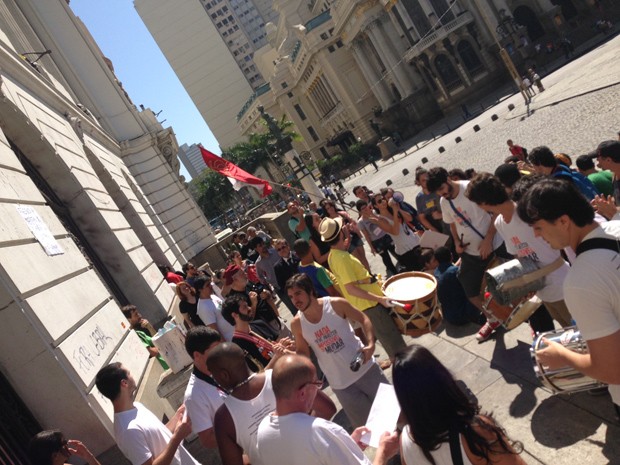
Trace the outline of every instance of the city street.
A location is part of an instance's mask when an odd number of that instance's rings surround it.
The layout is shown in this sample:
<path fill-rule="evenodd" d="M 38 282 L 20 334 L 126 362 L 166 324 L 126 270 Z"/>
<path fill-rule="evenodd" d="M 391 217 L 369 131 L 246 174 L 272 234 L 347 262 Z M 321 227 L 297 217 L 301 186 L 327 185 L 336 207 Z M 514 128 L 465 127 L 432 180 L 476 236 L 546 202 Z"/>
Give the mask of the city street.
<path fill-rule="evenodd" d="M 425 145 L 424 136 L 414 142 L 414 147 L 386 162 L 380 161 L 378 173 L 370 165 L 360 174 L 346 179 L 345 184 L 350 193 L 355 185 L 365 185 L 376 191 L 385 186 L 388 179 L 393 182 L 392 187 L 403 192 L 407 201 L 413 202 L 419 188 L 414 186 L 414 171 L 424 157 L 428 158 L 427 169 L 435 166 L 493 171 L 509 154 L 506 142 L 509 138 L 530 150 L 537 145 L 547 145 L 555 152 L 568 153 L 574 160 L 577 156 L 595 149 L 600 141 L 617 138 L 620 127 L 620 36 L 612 40 L 543 78 L 544 92 L 535 96 L 528 109 L 519 93 L 507 98 L 457 129 L 416 151 L 415 144 Z M 477 397 L 484 411 L 493 413 L 512 438 L 523 442 L 525 462 L 560 465 L 620 463 L 620 427 L 614 421 L 613 408 L 608 394 L 595 396 L 590 393 L 567 395 L 552 395 L 541 387 L 533 372 L 529 350 L 533 341 L 528 325 L 522 325 L 510 332 L 499 332 L 495 339 L 479 344 L 474 338 L 477 327 L 456 328 L 444 325 L 434 334 L 408 340 L 429 347 Z M 425 132 L 427 138 L 446 129 L 443 121 Z M 374 272 L 384 272 L 383 265 L 377 257 L 371 257 Z M 516 105 L 513 111 L 507 110 L 510 103 Z M 474 125 L 480 125 L 480 132 L 473 131 Z M 499 117 L 495 122 L 490 119 L 494 113 Z M 462 142 L 456 144 L 455 137 L 462 137 Z M 445 153 L 439 153 L 439 146 L 445 147 Z M 402 169 L 410 170 L 408 175 L 403 175 Z M 354 200 L 352 193 L 346 201 Z"/>
<path fill-rule="evenodd" d="M 350 193 L 354 185 L 362 184 L 375 191 L 384 186 L 389 178 L 393 183 L 392 187 L 403 192 L 406 199 L 412 200 L 419 189 L 414 186 L 415 167 L 422 165 L 421 159 L 425 157 L 429 160 L 425 167 L 443 166 L 448 169 L 457 168 L 493 171 L 510 154 L 505 141 L 510 139 L 529 150 L 540 145 L 546 145 L 554 151 L 568 154 L 575 160 L 577 156 L 595 149 L 600 141 L 617 138 L 620 125 L 620 35 L 610 41 L 543 78 L 545 91 L 535 95 L 528 109 L 520 94 L 513 95 L 446 135 L 429 143 L 431 132 L 438 134 L 446 130 L 445 122 L 438 123 L 413 139 L 415 146 L 389 160 L 379 162 L 380 171 L 376 174 L 369 164 L 365 173 L 347 178 L 345 184 Z M 402 175 L 402 169 L 409 169 L 409 176 Z M 513 111 L 507 110 L 510 103 L 516 105 Z M 423 148 L 416 150 L 415 142 L 421 146 L 428 142 Z M 445 149 L 444 154 L 437 151 L 442 145 Z M 499 117 L 495 122 L 491 118 L 493 113 Z M 477 133 L 473 128 L 476 124 L 481 128 Z M 454 142 L 457 137 L 463 140 L 459 143 Z M 496 89 L 489 89 L 491 95 Z M 352 194 L 346 200 L 353 200 Z M 449 121 L 451 128 L 456 125 Z"/>

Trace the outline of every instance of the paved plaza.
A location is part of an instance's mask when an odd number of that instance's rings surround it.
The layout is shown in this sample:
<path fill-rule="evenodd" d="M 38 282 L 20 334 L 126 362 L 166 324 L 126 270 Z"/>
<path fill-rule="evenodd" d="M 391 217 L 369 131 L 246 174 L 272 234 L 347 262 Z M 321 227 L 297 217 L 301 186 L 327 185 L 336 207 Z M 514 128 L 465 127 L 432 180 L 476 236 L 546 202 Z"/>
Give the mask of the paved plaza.
<path fill-rule="evenodd" d="M 347 179 L 345 185 L 350 192 L 354 186 L 360 184 L 375 190 L 385 186 L 388 179 L 393 181 L 393 187 L 403 192 L 408 200 L 413 201 L 419 189 L 414 186 L 414 172 L 424 156 L 428 159 L 427 168 L 436 166 L 493 171 L 509 153 L 505 141 L 510 138 L 529 149 L 539 145 L 547 145 L 555 152 L 564 152 L 574 157 L 592 150 L 603 140 L 616 138 L 620 125 L 620 36 L 610 41 L 544 78 L 545 91 L 535 96 L 528 108 L 520 95 L 511 96 L 450 133 L 418 150 L 414 147 L 386 162 L 379 162 L 379 173 L 369 166 L 366 172 Z M 609 395 L 596 396 L 586 393 L 567 395 L 552 395 L 541 387 L 534 374 L 529 350 L 532 342 L 529 326 L 523 325 L 510 332 L 499 332 L 495 338 L 481 344 L 474 339 L 477 328 L 472 325 L 464 328 L 442 325 L 436 335 L 430 334 L 408 341 L 422 344 L 433 351 L 459 379 L 465 382 L 478 399 L 484 411 L 492 412 L 512 438 L 524 443 L 524 457 L 527 462 L 560 465 L 620 463 L 620 427 L 614 423 L 613 407 Z M 375 271 L 384 272 L 380 259 L 372 257 L 371 263 Z M 455 143 L 456 136 L 462 137 L 462 143 Z M 510 103 L 515 105 L 514 111 L 507 110 Z M 492 114 L 498 114 L 498 120 L 491 121 Z M 477 124 L 481 129 L 477 133 L 472 128 Z M 404 168 L 410 170 L 408 175 L 401 174 Z M 437 151 L 441 145 L 446 149 L 444 153 Z M 443 123 L 439 123 L 434 130 L 441 130 Z M 415 141 L 423 146 L 424 138 Z"/>
<path fill-rule="evenodd" d="M 388 180 L 412 202 L 419 189 L 414 184 L 414 172 L 424 156 L 428 159 L 427 168 L 441 165 L 447 168 L 474 168 L 479 171 L 492 170 L 509 155 L 505 140 L 510 138 L 529 149 L 539 145 L 548 145 L 552 150 L 576 156 L 594 149 L 600 141 L 617 137 L 620 126 L 620 36 L 543 78 L 546 91 L 536 95 L 527 108 L 519 94 L 511 96 L 489 88 L 489 94 L 502 101 L 450 133 L 433 141 L 432 136 L 446 131 L 446 123 L 453 127 L 460 116 L 449 118 L 436 124 L 407 143 L 412 147 L 390 160 L 379 162 L 379 173 L 370 166 L 365 171 L 343 181 L 350 192 L 358 183 L 378 191 Z M 408 343 L 418 343 L 427 347 L 473 392 L 485 412 L 492 412 L 513 439 L 521 441 L 524 446 L 523 456 L 528 464 L 570 465 L 593 464 L 620 464 L 620 426 L 614 423 L 613 408 L 608 394 L 596 396 L 586 393 L 570 395 L 552 395 L 541 387 L 534 374 L 529 350 L 533 341 L 528 325 L 522 325 L 509 333 L 499 330 L 493 339 L 480 344 L 474 338 L 478 328 L 473 325 L 458 328 L 443 323 L 435 333 L 416 338 L 405 337 Z M 202 463 L 219 464 L 217 455 L 202 448 L 196 440 L 189 447 Z M 380 257 L 372 257 L 367 248 L 367 254 L 374 272 L 385 273 Z M 334 419 L 340 424 L 349 425 L 341 410 Z M 281 312 L 290 320 L 290 314 L 280 305 Z M 382 348 L 378 345 L 377 353 L 386 358 Z M 338 403 L 328 386 L 326 392 Z M 480 125 L 480 132 L 473 131 L 474 125 Z M 507 110 L 510 103 L 515 105 L 514 111 Z M 494 113 L 499 117 L 495 122 L 490 119 Z M 408 175 L 401 174 L 404 168 L 410 170 Z M 441 145 L 446 151 L 440 154 L 438 150 Z M 459 135 L 463 142 L 454 142 Z M 391 368 L 385 373 L 391 378 Z M 355 200 L 351 194 L 346 200 Z"/>

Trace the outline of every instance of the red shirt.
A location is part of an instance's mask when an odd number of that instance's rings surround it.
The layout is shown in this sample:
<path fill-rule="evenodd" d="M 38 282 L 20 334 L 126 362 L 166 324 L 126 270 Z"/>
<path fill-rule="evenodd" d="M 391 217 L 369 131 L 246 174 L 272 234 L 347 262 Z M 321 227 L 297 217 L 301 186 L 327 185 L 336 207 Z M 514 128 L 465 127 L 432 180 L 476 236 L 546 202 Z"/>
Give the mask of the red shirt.
<path fill-rule="evenodd" d="M 514 146 L 509 147 L 509 150 L 513 156 L 519 157 L 520 160 L 523 160 L 524 156 L 523 149 L 521 146 L 517 145 L 512 145 Z"/>

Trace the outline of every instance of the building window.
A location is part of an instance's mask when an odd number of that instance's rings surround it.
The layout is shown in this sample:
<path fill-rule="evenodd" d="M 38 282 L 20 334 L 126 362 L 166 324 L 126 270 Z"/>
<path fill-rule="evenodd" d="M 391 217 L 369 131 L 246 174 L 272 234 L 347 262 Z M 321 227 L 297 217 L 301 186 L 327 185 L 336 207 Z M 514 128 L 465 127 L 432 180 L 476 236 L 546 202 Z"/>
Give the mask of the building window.
<path fill-rule="evenodd" d="M 471 76 L 476 76 L 484 71 L 482 63 L 477 54 L 469 42 L 470 41 L 462 40 L 457 44 L 457 50 L 466 69 Z"/>
<path fill-rule="evenodd" d="M 321 32 L 320 37 L 322 40 L 327 40 L 329 37 L 327 33 L 322 33 Z"/>
<path fill-rule="evenodd" d="M 435 66 L 440 77 L 445 86 L 449 91 L 453 90 L 462 84 L 461 80 L 455 68 L 449 58 L 444 54 L 439 54 L 435 59 Z"/>
<path fill-rule="evenodd" d="M 302 120 L 306 120 L 306 116 L 299 104 L 295 104 L 294 107 L 294 108 L 298 114 L 301 119 Z"/>
<path fill-rule="evenodd" d="M 324 158 L 329 158 L 329 155 L 327 151 L 323 146 L 322 148 L 321 146 L 320 151 Z"/>
<path fill-rule="evenodd" d="M 310 135 L 315 142 L 319 140 L 319 138 L 317 134 L 312 126 L 308 126 L 307 129 Z"/>

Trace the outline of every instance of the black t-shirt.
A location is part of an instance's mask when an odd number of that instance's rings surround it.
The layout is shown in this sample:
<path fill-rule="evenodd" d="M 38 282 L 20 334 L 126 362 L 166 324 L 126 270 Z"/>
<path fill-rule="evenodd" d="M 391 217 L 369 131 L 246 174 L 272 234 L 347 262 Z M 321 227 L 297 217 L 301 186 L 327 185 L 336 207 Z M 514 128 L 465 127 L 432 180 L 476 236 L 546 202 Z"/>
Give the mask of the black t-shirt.
<path fill-rule="evenodd" d="M 193 304 L 187 301 L 179 301 L 179 309 L 182 314 L 187 313 L 192 323 L 197 326 L 200 325 L 204 325 L 204 323 L 197 314 L 197 306 L 198 300 L 195 301 L 197 302 Z"/>

